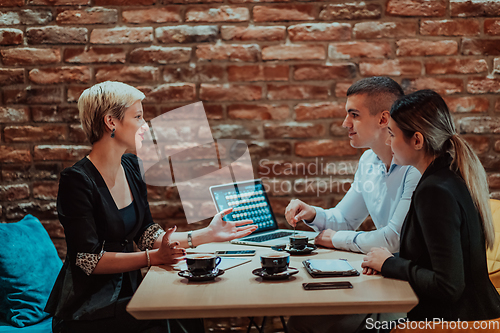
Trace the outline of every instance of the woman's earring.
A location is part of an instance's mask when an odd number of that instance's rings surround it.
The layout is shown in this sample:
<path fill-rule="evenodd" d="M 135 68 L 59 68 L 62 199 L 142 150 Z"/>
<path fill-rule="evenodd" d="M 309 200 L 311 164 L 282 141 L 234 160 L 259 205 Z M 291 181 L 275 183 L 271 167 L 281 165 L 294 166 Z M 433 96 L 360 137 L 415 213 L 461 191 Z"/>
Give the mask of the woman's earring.
<path fill-rule="evenodd" d="M 111 138 L 114 138 L 115 136 L 115 129 L 114 127 L 111 134 Z"/>

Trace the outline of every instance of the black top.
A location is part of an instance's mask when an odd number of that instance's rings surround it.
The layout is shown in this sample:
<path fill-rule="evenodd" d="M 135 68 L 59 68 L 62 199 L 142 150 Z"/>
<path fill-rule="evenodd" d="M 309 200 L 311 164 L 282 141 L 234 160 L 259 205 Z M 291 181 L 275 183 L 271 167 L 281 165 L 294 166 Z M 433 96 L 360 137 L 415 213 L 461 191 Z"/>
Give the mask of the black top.
<path fill-rule="evenodd" d="M 451 321 L 461 320 L 465 321 L 493 319 L 500 317 L 500 297 L 488 277 L 485 241 L 480 216 L 473 202 L 470 194 L 462 178 L 450 170 L 451 158 L 448 154 L 437 158 L 425 171 L 413 195 L 409 211 L 402 227 L 400 257 L 392 257 L 386 260 L 382 267 L 382 272 L 384 276 L 408 281 L 419 298 L 419 303 L 408 314 L 409 320 L 422 320 L 436 318 Z"/>
<path fill-rule="evenodd" d="M 120 214 L 121 217 L 124 222 L 125 234 L 129 234 L 133 229 L 134 228 L 137 221 L 135 206 L 134 202 L 131 202 L 129 205 L 119 210 Z"/>
<path fill-rule="evenodd" d="M 122 157 L 122 165 L 132 194 L 138 222 L 130 232 L 126 233 L 123 219 L 101 175 L 89 159 L 84 158 L 71 167 L 62 171 L 59 186 L 57 202 L 58 217 L 64 228 L 67 246 L 67 256 L 48 301 L 45 311 L 65 320 L 92 320 L 114 316 L 114 305 L 119 297 L 131 296 L 137 288 L 141 278 L 140 271 L 115 274 L 92 274 L 88 276 L 76 263 L 77 253 L 99 254 L 102 250 L 110 252 L 133 252 L 133 240 L 137 243 L 146 229 L 153 224 L 148 202 L 146 185 L 141 177 L 137 156 L 125 153 Z"/>

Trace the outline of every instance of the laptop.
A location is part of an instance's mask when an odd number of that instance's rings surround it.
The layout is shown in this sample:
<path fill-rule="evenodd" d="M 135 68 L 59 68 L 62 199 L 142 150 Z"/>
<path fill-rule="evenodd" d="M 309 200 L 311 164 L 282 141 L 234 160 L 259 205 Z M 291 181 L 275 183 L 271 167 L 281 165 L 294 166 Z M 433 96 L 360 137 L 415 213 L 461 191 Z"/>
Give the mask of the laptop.
<path fill-rule="evenodd" d="M 278 225 L 275 217 L 272 211 L 266 191 L 260 179 L 219 185 L 210 187 L 210 192 L 218 212 L 228 208 L 233 208 L 232 212 L 223 218 L 227 221 L 234 221 L 250 219 L 258 226 L 257 230 L 245 237 L 230 241 L 234 244 L 238 244 L 269 247 L 274 246 L 285 245 L 289 243 L 289 238 L 294 232 L 293 230 L 283 229 L 278 229 Z M 305 235 L 310 239 L 314 239 L 318 233 L 313 231 L 302 231 L 296 230 L 295 235 Z"/>

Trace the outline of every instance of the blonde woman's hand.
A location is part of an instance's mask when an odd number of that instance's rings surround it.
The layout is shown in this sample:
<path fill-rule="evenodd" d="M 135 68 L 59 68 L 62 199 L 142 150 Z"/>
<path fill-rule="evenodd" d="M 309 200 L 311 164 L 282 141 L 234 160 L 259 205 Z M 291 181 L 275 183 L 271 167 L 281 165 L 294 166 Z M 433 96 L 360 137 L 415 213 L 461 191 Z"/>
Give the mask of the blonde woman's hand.
<path fill-rule="evenodd" d="M 184 248 L 176 247 L 180 245 L 177 241 L 171 243 L 170 239 L 172 235 L 176 229 L 176 225 L 175 227 L 169 228 L 163 236 L 161 244 L 159 248 L 150 252 L 151 258 L 151 265 L 171 264 L 169 265 L 175 264 L 184 259 L 186 252 Z"/>
<path fill-rule="evenodd" d="M 391 252 L 387 248 L 383 247 L 377 248 L 372 248 L 363 259 L 361 266 L 363 269 L 363 274 L 371 275 L 376 273 L 372 271 L 380 272 L 384 262 L 389 258 L 393 256 Z"/>
<path fill-rule="evenodd" d="M 246 225 L 254 222 L 252 220 L 230 221 L 224 221 L 223 218 L 226 215 L 232 212 L 232 208 L 228 208 L 219 213 L 215 215 L 210 224 L 207 228 L 207 233 L 209 238 L 211 242 L 221 242 L 228 241 L 232 240 L 236 238 L 240 238 L 248 235 L 257 229 L 257 225 Z"/>

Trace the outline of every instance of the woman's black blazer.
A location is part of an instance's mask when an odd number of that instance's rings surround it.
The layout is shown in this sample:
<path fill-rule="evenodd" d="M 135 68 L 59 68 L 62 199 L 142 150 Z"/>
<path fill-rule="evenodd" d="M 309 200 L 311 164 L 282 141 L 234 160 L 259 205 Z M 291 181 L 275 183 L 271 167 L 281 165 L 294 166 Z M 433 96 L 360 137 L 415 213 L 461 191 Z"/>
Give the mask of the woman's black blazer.
<path fill-rule="evenodd" d="M 146 229 L 153 223 L 147 199 L 147 190 L 141 176 L 137 157 L 132 154 L 124 154 L 121 161 L 133 198 L 138 222 L 129 234 L 125 234 L 125 226 L 118 209 L 101 175 L 89 159 L 84 158 L 71 167 L 62 171 L 60 181 L 57 202 L 58 217 L 64 228 L 67 246 L 67 256 L 48 301 L 45 311 L 65 320 L 92 320 L 114 316 L 114 305 L 118 298 L 123 296 L 122 288 L 125 284 L 131 293 L 137 288 L 140 278 L 138 271 L 116 274 L 92 274 L 87 276 L 82 269 L 75 264 L 77 253 L 99 254 L 102 250 L 112 252 L 133 252 L 133 241 L 137 242 Z"/>
<path fill-rule="evenodd" d="M 408 313 L 409 320 L 421 320 L 437 318 L 444 320 L 482 320 L 500 317 L 500 297 L 491 282 L 488 275 L 485 242 L 480 216 L 463 179 L 450 169 L 451 157 L 447 154 L 438 158 L 427 168 L 415 190 L 409 211 L 402 227 L 400 256 L 387 259 L 383 265 L 381 272 L 384 276 L 408 281 L 419 298 L 419 304 Z"/>

